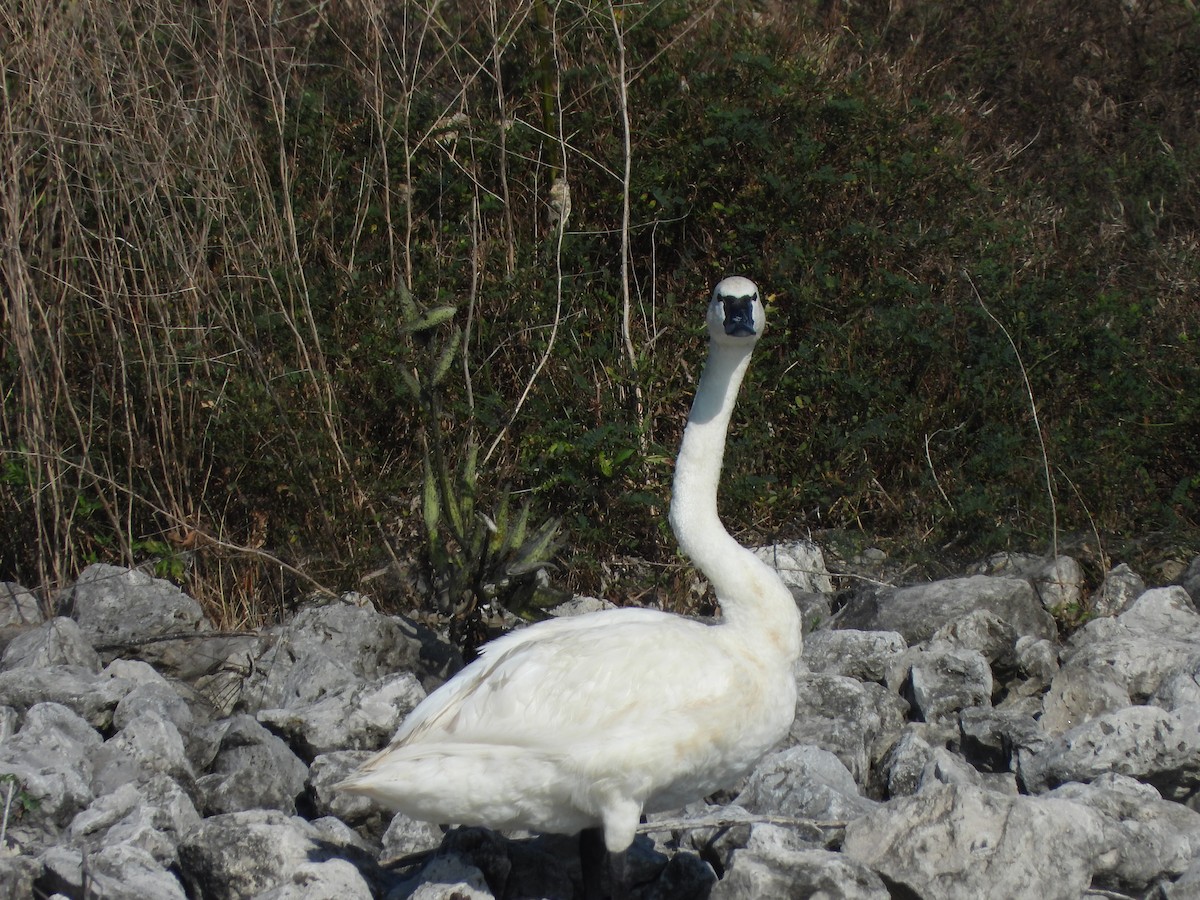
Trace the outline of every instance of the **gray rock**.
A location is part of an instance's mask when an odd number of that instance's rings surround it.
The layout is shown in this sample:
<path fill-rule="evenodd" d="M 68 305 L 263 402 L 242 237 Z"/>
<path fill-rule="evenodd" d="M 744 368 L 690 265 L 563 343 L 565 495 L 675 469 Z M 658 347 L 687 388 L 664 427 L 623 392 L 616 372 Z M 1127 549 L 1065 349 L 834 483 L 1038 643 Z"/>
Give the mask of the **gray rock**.
<path fill-rule="evenodd" d="M 249 710 L 293 708 L 316 702 L 333 691 L 419 667 L 423 648 L 415 628 L 400 619 L 381 615 L 371 608 L 336 602 L 327 605 L 302 609 L 290 624 L 274 631 L 274 645 L 257 660 L 255 672 L 247 679 L 242 694 L 243 702 Z"/>
<path fill-rule="evenodd" d="M 556 617 L 569 617 L 617 608 L 615 604 L 601 598 L 577 595 L 547 611 L 550 615 Z"/>
<path fill-rule="evenodd" d="M 98 647 L 119 644 L 138 644 L 149 639 L 177 633 L 192 633 L 212 629 L 199 604 L 169 582 L 151 576 L 142 571 L 101 564 L 93 564 L 84 570 L 66 596 L 66 604 L 86 636 Z"/>
<path fill-rule="evenodd" d="M 725 876 L 713 889 L 710 900 L 756 900 L 760 898 L 817 897 L 832 900 L 887 900 L 891 895 L 880 878 L 872 870 L 842 854 L 820 849 L 792 850 L 781 847 L 762 847 L 735 851 Z"/>
<path fill-rule="evenodd" d="M 75 815 L 92 801 L 92 760 L 102 741 L 101 736 L 86 722 L 66 707 L 52 703 L 39 703 L 26 712 L 21 729 L 0 746 L 0 774 L 12 774 L 18 787 L 33 801 L 30 818 L 53 829 L 67 825 Z"/>
<path fill-rule="evenodd" d="M 832 595 L 828 594 L 804 591 L 792 587 L 791 592 L 801 616 L 802 633 L 806 636 L 826 625 L 832 619 Z"/>
<path fill-rule="evenodd" d="M 1019 758 L 1019 774 L 1027 790 L 1038 793 L 1068 782 L 1089 782 L 1107 773 L 1120 773 L 1154 785 L 1168 799 L 1183 800 L 1200 787 L 1200 725 L 1195 721 L 1185 721 L 1176 714 L 1152 706 L 1133 706 L 1098 716 L 1054 739 L 1040 752 Z"/>
<path fill-rule="evenodd" d="M 791 823 L 784 825 L 756 820 L 750 813 L 735 805 L 731 805 L 718 810 L 722 819 L 731 818 L 735 821 L 744 817 L 747 823 L 732 826 L 730 830 L 742 832 L 740 839 L 725 845 L 725 851 L 714 855 L 721 860 L 726 871 L 733 866 L 733 854 L 739 850 L 750 850 L 749 856 L 771 857 L 778 852 L 793 853 L 816 849 L 826 849 L 826 834 L 839 834 L 835 831 L 827 832 L 816 826 L 810 829 L 801 828 Z M 710 835 L 701 843 L 696 843 L 697 849 L 720 848 L 723 829 L 713 829 Z"/>
<path fill-rule="evenodd" d="M 745 847 L 749 841 L 756 816 L 736 804 L 712 806 L 702 801 L 686 806 L 681 817 L 678 812 L 651 814 L 647 817 L 650 824 L 659 826 L 664 830 L 647 832 L 660 852 L 667 853 L 674 847 L 694 850 L 705 859 L 720 861 L 726 867 L 733 851 Z M 798 837 L 797 850 L 821 845 Z M 814 826 L 817 836 L 821 835 L 820 829 Z"/>
<path fill-rule="evenodd" d="M 0 581 L 0 628 L 35 625 L 45 621 L 44 607 L 33 592 L 14 582 Z"/>
<path fill-rule="evenodd" d="M 159 774 L 165 775 L 190 788 L 194 785 L 195 774 L 188 756 L 185 741 L 173 722 L 153 710 L 147 709 L 136 716 L 93 753 L 94 769 L 91 788 L 98 795 L 103 795 L 130 781 L 144 782 Z"/>
<path fill-rule="evenodd" d="M 1097 616 L 1110 617 L 1118 615 L 1126 610 L 1146 589 L 1143 579 L 1126 564 L 1122 562 L 1107 573 L 1100 587 L 1090 598 L 1091 611 Z"/>
<path fill-rule="evenodd" d="M 1180 576 L 1178 582 L 1190 596 L 1194 603 L 1200 604 L 1200 556 L 1193 559 L 1185 570 Z"/>
<path fill-rule="evenodd" d="M 655 881 L 647 888 L 643 888 L 639 893 L 642 900 L 708 900 L 718 879 L 712 867 L 698 856 L 687 852 L 678 852 L 671 856 Z M 516 896 L 557 896 L 544 892 L 535 894 L 525 893 Z"/>
<path fill-rule="evenodd" d="M 380 818 L 380 808 L 369 798 L 335 790 L 333 786 L 343 780 L 373 754 L 362 751 L 335 751 L 317 756 L 309 767 L 308 786 L 311 801 L 318 812 L 325 815 L 334 815 L 351 824 L 358 825 L 371 818 Z"/>
<path fill-rule="evenodd" d="M 1105 774 L 1091 784 L 1070 783 L 1045 796 L 1071 800 L 1101 815 L 1106 834 L 1104 843 L 1117 851 L 1113 854 L 1099 857 L 1093 877 L 1093 886 L 1139 895 L 1162 880 L 1182 875 L 1200 854 L 1200 814 L 1181 804 L 1163 800 L 1152 787 L 1121 775 Z"/>
<path fill-rule="evenodd" d="M 1047 563 L 1047 557 L 1039 554 L 1002 551 L 992 555 L 987 559 L 968 568 L 968 575 L 979 575 L 998 576 L 1030 579 Z"/>
<path fill-rule="evenodd" d="M 327 835 L 301 818 L 288 816 L 275 810 L 253 810 L 219 815 L 204 819 L 178 845 L 181 873 L 190 895 L 227 900 L 247 900 L 265 892 L 293 883 L 298 873 L 302 880 L 314 862 L 355 855 L 351 848 L 331 843 Z"/>
<path fill-rule="evenodd" d="M 982 775 L 960 757 L 943 747 L 932 747 L 929 758 L 921 770 L 917 785 L 917 794 L 946 785 L 963 785 L 973 787 L 984 787 Z"/>
<path fill-rule="evenodd" d="M 210 710 L 205 702 L 184 685 L 173 684 L 160 677 L 158 681 L 139 681 L 119 702 L 113 713 L 113 728 L 124 729 L 136 716 L 151 713 L 173 724 L 184 741 L 186 751 L 193 770 L 198 771 L 207 765 L 214 754 L 207 733 L 203 728 L 209 718 Z"/>
<path fill-rule="evenodd" d="M 291 744 L 309 758 L 335 750 L 360 749 L 378 749 L 394 734 L 403 720 L 427 694 L 412 672 L 402 672 L 364 683 L 347 684 L 312 702 L 294 705 L 284 709 L 264 709 L 257 713 L 258 720 L 286 737 Z"/>
<path fill-rule="evenodd" d="M 97 673 L 102 669 L 102 661 L 73 619 L 58 617 L 19 633 L 7 646 L 0 661 L 0 669 L 6 670 L 60 666 L 70 666 Z"/>
<path fill-rule="evenodd" d="M 205 814 L 210 815 L 256 809 L 278 810 L 288 815 L 295 814 L 296 800 L 305 790 L 308 768 L 292 751 L 284 741 L 270 732 L 249 715 L 241 714 L 223 723 L 223 732 L 210 773 L 201 777 L 198 782 Z"/>
<path fill-rule="evenodd" d="M 187 900 L 183 887 L 175 875 L 162 866 L 145 850 L 124 842 L 102 847 L 85 858 L 82 852 L 74 848 L 58 847 L 44 854 L 41 859 L 47 874 L 43 881 L 49 889 L 84 897 L 86 884 L 86 897 L 100 900 Z"/>
<path fill-rule="evenodd" d="M 930 789 L 914 796 L 895 799 L 848 824 L 843 847 L 846 856 L 869 867 L 906 893 L 931 900 L 971 897 L 1033 897 L 1078 900 L 1089 887 L 1098 860 L 1109 851 L 1100 815 L 1071 801 L 1010 797 L 975 787 L 952 785 Z"/>
<path fill-rule="evenodd" d="M 815 746 L 801 745 L 772 753 L 763 759 L 748 778 L 735 803 L 748 811 L 755 813 L 832 821 L 852 820 L 874 808 L 877 804 L 861 795 L 852 775 L 834 754 Z"/>
<path fill-rule="evenodd" d="M 122 697 L 135 685 L 131 682 L 71 666 L 55 666 L 47 668 L 25 668 L 0 672 L 0 703 L 22 712 L 39 703 L 53 703 L 68 707 L 97 729 L 105 730 L 111 727 L 113 712 Z"/>
<path fill-rule="evenodd" d="M 819 545 L 806 541 L 797 541 L 752 548 L 753 553 L 775 569 L 788 587 L 811 593 L 833 594 L 832 580 L 826 567 L 823 553 Z"/>
<path fill-rule="evenodd" d="M 1149 703 L 1172 711 L 1191 705 L 1200 704 L 1200 654 L 1196 655 L 1181 670 L 1166 676 L 1149 699 Z"/>
<path fill-rule="evenodd" d="M 400 885 L 388 896 L 398 900 L 495 900 L 482 871 L 458 854 L 438 854 L 431 858 L 414 877 Z"/>
<path fill-rule="evenodd" d="M 439 826 L 411 818 L 399 812 L 393 816 L 382 837 L 382 852 L 380 858 L 386 866 L 388 861 L 401 859 L 409 855 L 438 849 L 443 839 L 443 832 Z"/>
<path fill-rule="evenodd" d="M 1195 900 L 1200 897 L 1200 859 L 1196 859 L 1188 868 L 1180 878 L 1173 883 L 1163 883 L 1158 886 L 1165 900 Z"/>
<path fill-rule="evenodd" d="M 188 795 L 176 781 L 164 775 L 155 775 L 140 784 L 127 783 L 100 797 L 75 816 L 65 833 L 72 846 L 85 848 L 90 852 L 116 844 L 125 844 L 145 850 L 162 866 L 173 866 L 177 861 L 176 848 L 181 838 L 200 822 L 200 816 Z"/>
<path fill-rule="evenodd" d="M 904 701 L 878 684 L 835 675 L 805 674 L 797 678 L 798 694 L 796 716 L 788 735 L 788 743 L 816 745 L 835 754 L 859 782 L 865 783 L 869 778 L 872 763 L 904 725 L 907 705 Z"/>
<path fill-rule="evenodd" d="M 1165 678 L 1184 668 L 1193 657 L 1200 653 L 1200 617 L 1186 592 L 1180 586 L 1147 590 L 1123 613 L 1115 618 L 1093 619 L 1073 635 L 1063 655 L 1063 666 L 1109 671 L 1135 702 L 1143 702 L 1153 694 Z"/>
<path fill-rule="evenodd" d="M 40 877 L 43 871 L 43 867 L 40 861 L 33 857 L 0 852 L 0 897 L 19 898 L 35 897 L 34 888 L 34 880 Z"/>
<path fill-rule="evenodd" d="M 1012 670 L 1016 664 L 1015 651 L 1017 636 L 1011 625 L 988 609 L 977 609 L 939 628 L 931 639 L 930 644 L 975 651 L 985 658 L 989 665 L 1001 670 Z"/>
<path fill-rule="evenodd" d="M 1003 710 L 983 706 L 964 709 L 959 716 L 961 735 L 961 751 L 964 758 L 983 772 L 1004 772 L 1015 771 L 1020 753 L 1030 754 L 1040 752 L 1048 746 L 1050 738 L 1033 717 L 1017 711 Z"/>
<path fill-rule="evenodd" d="M 954 721 L 961 710 L 969 707 L 990 704 L 994 685 L 990 668 L 986 660 L 978 651 L 934 645 L 923 651 L 911 651 L 909 675 L 904 693 L 911 700 L 915 711 L 923 721 L 932 722 Z"/>
<path fill-rule="evenodd" d="M 854 629 L 819 629 L 806 637 L 803 658 L 811 672 L 849 677 L 864 681 L 883 682 L 889 661 L 908 647 L 904 639 L 898 632 L 871 632 Z"/>
<path fill-rule="evenodd" d="M 317 862 L 302 862 L 290 874 L 290 879 L 257 895 L 255 900 L 372 900 L 373 895 L 370 886 L 359 871 L 351 862 L 341 859 L 329 859 Z"/>
<path fill-rule="evenodd" d="M 1027 677 L 1038 688 L 1048 686 L 1059 670 L 1058 651 L 1056 644 L 1047 639 L 1028 636 L 1019 637 L 1014 646 L 1014 655 L 1018 673 Z"/>
<path fill-rule="evenodd" d="M 977 575 L 900 588 L 861 593 L 851 600 L 838 616 L 838 627 L 898 631 L 910 645 L 930 639 L 939 628 L 977 609 L 990 610 L 1014 628 L 1017 635 L 1028 635 L 1050 639 L 1057 635 L 1057 627 L 1053 619 L 1043 608 L 1030 582 L 1022 578 Z"/>
<path fill-rule="evenodd" d="M 1076 560 L 1068 556 L 1059 556 L 1046 562 L 1032 573 L 1033 584 L 1044 607 L 1049 611 L 1054 611 L 1081 607 L 1084 578 L 1082 568 Z"/>
<path fill-rule="evenodd" d="M 916 793 L 920 786 L 925 766 L 933 757 L 933 747 L 921 731 L 925 730 L 923 722 L 908 726 L 887 752 L 881 761 L 876 778 L 884 787 L 883 794 L 888 797 L 908 796 Z"/>
<path fill-rule="evenodd" d="M 1126 688 L 1109 669 L 1095 669 L 1074 665 L 1062 669 L 1056 674 L 1043 700 L 1043 714 L 1040 720 L 1041 728 L 1050 735 L 1060 735 L 1100 715 L 1130 706 L 1132 701 Z"/>

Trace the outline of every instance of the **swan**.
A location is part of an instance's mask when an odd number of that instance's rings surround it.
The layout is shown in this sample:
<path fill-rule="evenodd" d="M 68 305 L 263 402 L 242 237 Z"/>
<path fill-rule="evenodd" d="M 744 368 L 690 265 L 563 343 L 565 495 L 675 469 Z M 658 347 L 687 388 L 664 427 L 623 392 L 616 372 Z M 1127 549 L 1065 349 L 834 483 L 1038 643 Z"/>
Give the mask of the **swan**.
<path fill-rule="evenodd" d="M 669 519 L 680 547 L 712 584 L 722 611 L 717 625 L 655 610 L 623 608 L 538 623 L 490 642 L 477 659 L 415 707 L 388 745 L 337 786 L 427 822 L 569 834 L 599 827 L 613 868 L 614 890 L 624 892 L 624 852 L 633 841 L 642 813 L 678 808 L 739 780 L 788 732 L 795 713 L 796 687 L 792 669 L 802 650 L 800 613 L 778 574 L 728 535 L 717 515 L 717 492 L 727 430 L 740 385 L 766 320 L 756 284 L 747 278 L 732 275 L 717 283 L 708 310 L 709 352 L 677 457 Z"/>

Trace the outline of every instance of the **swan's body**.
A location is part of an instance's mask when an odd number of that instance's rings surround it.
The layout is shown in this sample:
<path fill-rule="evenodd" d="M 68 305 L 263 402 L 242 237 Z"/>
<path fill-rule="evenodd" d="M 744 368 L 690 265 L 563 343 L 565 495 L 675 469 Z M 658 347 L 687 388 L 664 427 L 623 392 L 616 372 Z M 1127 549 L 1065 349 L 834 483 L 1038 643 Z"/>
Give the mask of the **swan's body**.
<path fill-rule="evenodd" d="M 792 668 L 801 651 L 800 617 L 792 596 L 777 575 L 725 532 L 717 516 L 717 488 L 729 419 L 752 349 L 765 323 L 755 285 L 737 276 L 718 284 L 709 311 L 710 351 L 678 457 L 669 519 L 681 547 L 712 583 L 724 614 L 720 624 L 712 625 L 648 609 L 619 609 L 540 623 L 488 643 L 480 657 L 414 709 L 389 745 L 338 787 L 374 798 L 413 817 L 438 823 L 565 833 L 600 825 L 608 851 L 619 853 L 631 844 L 642 812 L 676 808 L 738 780 L 786 733 L 793 719 L 796 691 Z"/>

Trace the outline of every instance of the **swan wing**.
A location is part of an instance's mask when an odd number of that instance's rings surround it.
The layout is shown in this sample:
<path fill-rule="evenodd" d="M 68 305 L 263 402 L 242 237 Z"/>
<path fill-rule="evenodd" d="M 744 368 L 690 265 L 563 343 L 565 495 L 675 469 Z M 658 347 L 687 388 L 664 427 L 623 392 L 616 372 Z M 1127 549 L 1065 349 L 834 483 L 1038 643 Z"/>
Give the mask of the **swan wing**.
<path fill-rule="evenodd" d="M 576 735 L 594 737 L 630 721 L 633 708 L 646 712 L 648 686 L 658 694 L 651 705 L 661 704 L 665 712 L 673 706 L 671 695 L 677 693 L 692 707 L 703 694 L 719 691 L 729 681 L 721 662 L 727 658 L 712 641 L 717 628 L 653 610 L 622 609 L 545 622 L 505 636 L 487 645 L 479 658 L 419 705 L 408 718 L 384 753 L 401 746 L 447 740 L 471 743 L 498 743 L 531 746 L 559 743 Z"/>

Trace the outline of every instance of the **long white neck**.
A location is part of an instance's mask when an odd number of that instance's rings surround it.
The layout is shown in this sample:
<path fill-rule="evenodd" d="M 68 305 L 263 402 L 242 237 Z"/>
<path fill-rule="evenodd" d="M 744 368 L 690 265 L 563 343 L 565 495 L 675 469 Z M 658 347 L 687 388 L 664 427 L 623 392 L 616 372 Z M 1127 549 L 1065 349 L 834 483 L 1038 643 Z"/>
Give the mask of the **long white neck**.
<path fill-rule="evenodd" d="M 721 605 L 724 620 L 731 627 L 762 633 L 764 646 L 775 646 L 791 661 L 799 657 L 801 649 L 800 615 L 790 592 L 775 571 L 742 546 L 725 530 L 718 516 L 717 494 L 728 427 L 740 386 L 750 359 L 752 346 L 729 346 L 712 342 L 677 458 L 669 520 L 681 549 L 710 581 Z"/>

